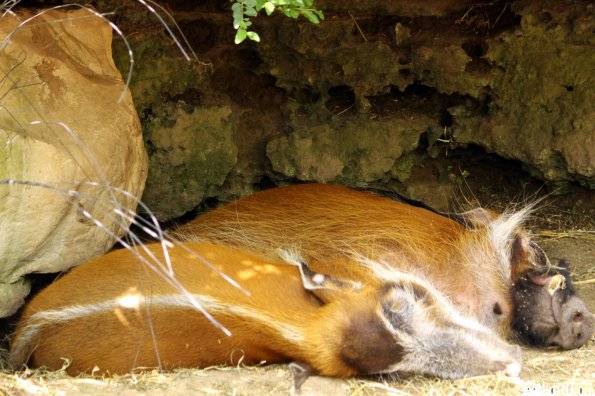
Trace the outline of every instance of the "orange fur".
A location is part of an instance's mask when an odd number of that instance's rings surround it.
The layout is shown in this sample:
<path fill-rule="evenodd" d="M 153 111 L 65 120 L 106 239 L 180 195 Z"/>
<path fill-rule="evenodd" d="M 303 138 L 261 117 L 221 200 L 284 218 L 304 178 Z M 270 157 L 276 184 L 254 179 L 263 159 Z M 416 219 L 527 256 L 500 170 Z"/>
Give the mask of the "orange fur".
<path fill-rule="evenodd" d="M 385 261 L 395 268 L 424 276 L 449 297 L 464 311 L 473 315 L 487 325 L 498 328 L 504 334 L 508 333 L 511 311 L 511 301 L 508 291 L 511 284 L 511 269 L 509 260 L 502 259 L 502 249 L 494 245 L 490 237 L 490 222 L 496 221 L 497 215 L 483 211 L 470 211 L 468 221 L 475 224 L 475 229 L 470 229 L 450 219 L 421 208 L 387 198 L 335 185 L 308 184 L 282 187 L 260 192 L 207 213 L 184 225 L 177 232 L 178 238 L 203 240 L 248 249 L 262 254 L 269 258 L 275 257 L 277 248 L 296 248 L 318 271 L 329 272 L 324 263 L 343 257 L 353 263 L 362 257 Z M 494 314 L 496 303 L 502 313 Z"/>
<path fill-rule="evenodd" d="M 347 306 L 341 302 L 324 305 L 302 287 L 298 270 L 292 266 L 264 261 L 257 256 L 213 245 L 188 244 L 192 250 L 241 283 L 250 295 L 233 286 L 186 251 L 175 247 L 170 251 L 175 277 L 189 293 L 207 296 L 241 309 L 253 310 L 259 317 L 244 317 L 231 309 L 223 311 L 204 307 L 233 334 L 228 336 L 214 326 L 198 311 L 190 307 L 160 307 L 155 301 L 161 296 L 181 296 L 180 291 L 168 284 L 163 276 L 147 270 L 128 250 L 118 250 L 97 258 L 75 269 L 41 292 L 27 305 L 13 339 L 13 364 L 18 366 L 26 361 L 33 367 L 61 368 L 64 357 L 72 360 L 67 373 L 91 372 L 95 366 L 100 372 L 125 373 L 136 367 L 204 367 L 220 364 L 250 364 L 287 362 L 293 360 L 306 362 L 323 375 L 346 376 L 357 374 L 356 370 L 347 366 L 336 357 L 337 339 L 333 336 L 348 316 L 358 311 L 373 312 L 378 299 L 366 297 L 365 293 L 351 298 Z M 123 297 L 121 303 L 97 313 L 91 313 L 65 321 L 39 320 L 33 315 L 37 313 L 60 311 L 73 306 L 83 307 Z M 147 247 L 162 263 L 164 259 L 159 243 Z M 128 309 L 126 301 L 142 296 L 147 303 Z M 23 335 L 31 324 L 39 330 L 31 340 L 22 340 Z M 273 321 L 297 336 L 295 340 L 279 331 Z"/>
<path fill-rule="evenodd" d="M 83 372 L 121 374 L 140 368 L 208 367 L 212 365 L 274 363 L 295 361 L 308 365 L 315 374 L 340 377 L 404 371 L 453 378 L 502 371 L 517 376 L 520 369 L 520 349 L 502 341 L 495 333 L 461 314 L 423 278 L 392 272 L 385 275 L 377 268 L 348 273 L 354 278 L 366 278 L 366 284 L 314 272 L 294 254 L 286 252 L 284 262 L 263 259 L 253 254 L 216 245 L 189 243 L 175 246 L 169 252 L 171 272 L 161 244 L 138 246 L 138 251 L 118 250 L 97 258 L 75 269 L 42 291 L 27 305 L 12 341 L 10 363 L 17 369 L 27 363 L 33 367 L 61 368 L 64 358 L 71 362 L 66 371 L 71 374 Z M 229 331 L 229 335 L 217 328 L 191 302 L 197 303 Z M 204 260 L 237 281 L 245 290 L 239 289 L 204 264 Z M 345 268 L 344 262 L 327 263 L 326 268 Z M 150 270 L 151 265 L 160 266 L 158 271 Z"/>

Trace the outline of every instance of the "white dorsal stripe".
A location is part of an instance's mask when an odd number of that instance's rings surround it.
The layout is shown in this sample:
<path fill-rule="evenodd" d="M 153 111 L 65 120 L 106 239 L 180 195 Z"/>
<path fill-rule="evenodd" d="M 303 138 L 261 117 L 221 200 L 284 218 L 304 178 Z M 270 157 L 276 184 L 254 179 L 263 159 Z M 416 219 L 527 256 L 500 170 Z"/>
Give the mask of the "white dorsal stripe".
<path fill-rule="evenodd" d="M 29 318 L 23 331 L 11 351 L 10 362 L 15 367 L 25 364 L 36 337 L 43 327 L 64 323 L 69 321 L 103 313 L 116 309 L 135 309 L 142 305 L 149 304 L 152 309 L 164 309 L 171 308 L 196 310 L 196 303 L 200 304 L 203 308 L 211 313 L 220 313 L 240 316 L 246 318 L 251 319 L 278 332 L 287 340 L 298 343 L 304 342 L 305 338 L 300 330 L 277 320 L 271 316 L 250 308 L 221 302 L 210 296 L 192 294 L 193 300 L 183 295 L 166 295 L 152 296 L 140 299 L 137 307 L 133 308 L 123 304 L 121 297 L 93 304 L 67 306 L 60 309 L 41 311 L 34 314 Z"/>

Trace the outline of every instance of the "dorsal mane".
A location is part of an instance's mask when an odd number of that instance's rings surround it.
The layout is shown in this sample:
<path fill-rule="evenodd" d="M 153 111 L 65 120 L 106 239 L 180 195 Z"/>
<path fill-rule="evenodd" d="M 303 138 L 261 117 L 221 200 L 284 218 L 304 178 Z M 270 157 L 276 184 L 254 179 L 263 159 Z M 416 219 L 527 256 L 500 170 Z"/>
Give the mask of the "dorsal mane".
<path fill-rule="evenodd" d="M 353 187 L 354 190 L 366 192 L 376 195 L 386 197 L 398 202 L 405 203 L 412 206 L 422 208 L 439 215 L 453 220 L 467 228 L 473 228 L 473 224 L 467 221 L 464 216 L 455 213 L 441 212 L 421 201 L 412 199 L 404 196 L 396 192 L 392 191 L 368 187 Z"/>

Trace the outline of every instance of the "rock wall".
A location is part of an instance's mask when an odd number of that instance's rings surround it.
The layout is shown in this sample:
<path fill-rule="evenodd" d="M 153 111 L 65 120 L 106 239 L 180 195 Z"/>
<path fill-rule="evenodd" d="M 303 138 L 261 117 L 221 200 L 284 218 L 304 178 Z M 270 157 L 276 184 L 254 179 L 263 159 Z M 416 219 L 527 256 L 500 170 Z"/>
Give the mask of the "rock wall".
<path fill-rule="evenodd" d="M 575 180 L 590 188 L 595 188 L 595 108 L 592 104 L 595 100 L 595 68 L 590 66 L 595 64 L 594 38 L 595 16 L 593 5 L 580 3 L 564 5 L 558 2 L 549 2 L 544 7 L 534 2 L 513 3 L 513 9 L 520 17 L 519 27 L 484 43 L 485 53 L 480 57 L 490 65 L 490 79 L 486 82 L 491 100 L 488 114 L 482 118 L 468 113 L 464 107 L 456 107 L 450 110 L 454 120 L 454 137 L 459 144 L 476 143 L 505 157 L 521 161 L 538 178 L 550 181 Z"/>
<path fill-rule="evenodd" d="M 453 158 L 453 152 L 488 153 L 520 163 L 525 171 L 553 186 L 582 186 L 595 189 L 594 79 L 593 30 L 595 26 L 594 7 L 587 1 L 517 1 L 471 2 L 460 0 L 438 1 L 318 1 L 318 6 L 325 11 L 326 19 L 319 26 L 278 16 L 256 18 L 254 26 L 263 42 L 234 45 L 229 4 L 210 0 L 199 4 L 170 0 L 166 2 L 201 62 L 187 63 L 148 12 L 140 4 L 118 5 L 115 21 L 130 35 L 139 66 L 134 76 L 133 94 L 145 131 L 145 139 L 152 161 L 144 199 L 165 220 L 197 207 L 206 197 L 227 198 L 248 194 L 266 185 L 300 181 L 317 181 L 356 184 L 382 183 L 421 199 L 437 181 L 444 180 L 452 186 L 433 189 L 448 196 L 470 172 L 445 170 L 427 161 Z M 127 54 L 116 41 L 116 56 L 122 69 L 127 65 Z M 489 174 L 491 163 L 482 174 Z"/>

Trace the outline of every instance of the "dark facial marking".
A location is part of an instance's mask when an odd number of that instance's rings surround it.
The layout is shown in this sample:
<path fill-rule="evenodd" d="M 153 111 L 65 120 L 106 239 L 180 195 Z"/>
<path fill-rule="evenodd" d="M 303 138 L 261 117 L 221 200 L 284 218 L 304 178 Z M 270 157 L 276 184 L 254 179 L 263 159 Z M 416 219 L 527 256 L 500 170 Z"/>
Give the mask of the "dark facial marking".
<path fill-rule="evenodd" d="M 357 316 L 352 317 L 348 326 L 343 330 L 340 356 L 342 361 L 349 366 L 355 369 L 361 374 L 372 374 L 384 371 L 392 365 L 402 360 L 405 354 L 402 346 L 398 344 L 398 340 L 386 327 L 375 312 L 368 310 Z"/>

